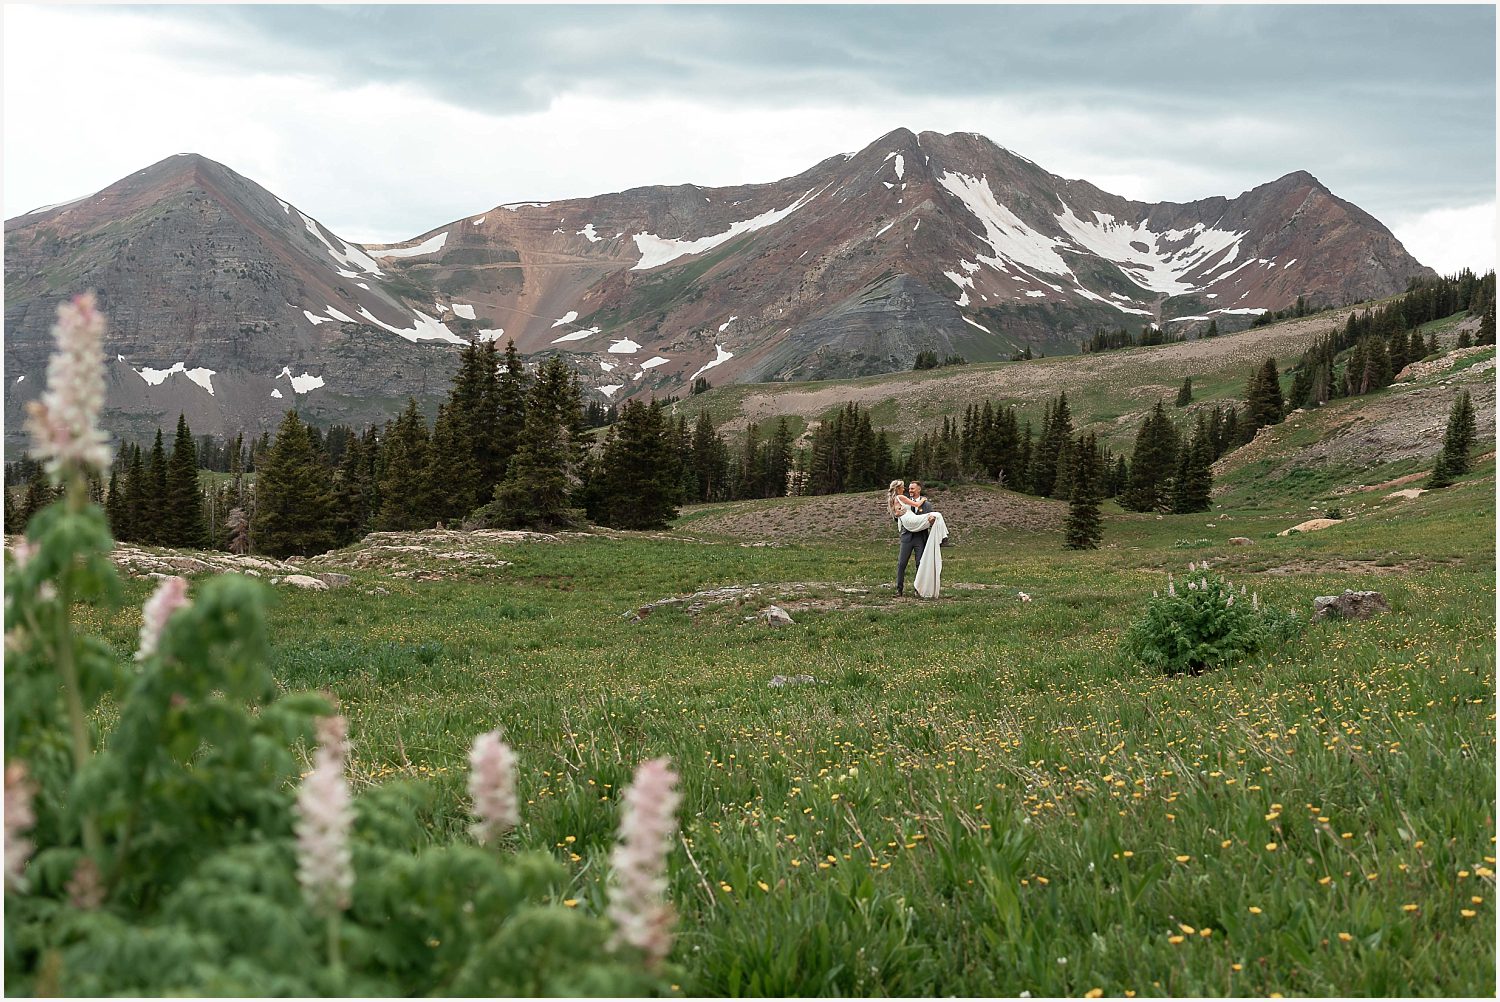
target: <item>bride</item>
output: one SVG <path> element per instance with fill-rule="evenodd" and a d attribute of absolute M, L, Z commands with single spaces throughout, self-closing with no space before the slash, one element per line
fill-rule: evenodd
<path fill-rule="evenodd" d="M 921 496 L 920 485 L 914 482 L 916 498 L 907 496 L 902 480 L 893 480 L 888 487 L 887 511 L 900 528 L 913 533 L 927 530 L 928 536 L 913 583 L 918 595 L 924 598 L 935 598 L 940 594 L 942 565 L 941 549 L 948 532 L 943 515 L 932 508 L 927 500 Z"/>

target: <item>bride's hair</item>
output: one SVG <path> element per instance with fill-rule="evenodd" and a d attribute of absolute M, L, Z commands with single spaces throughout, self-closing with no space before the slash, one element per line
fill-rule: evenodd
<path fill-rule="evenodd" d="M 887 504 L 888 513 L 892 518 L 902 515 L 903 507 L 896 497 L 901 493 L 904 483 L 901 479 L 891 481 L 888 487 Z"/>

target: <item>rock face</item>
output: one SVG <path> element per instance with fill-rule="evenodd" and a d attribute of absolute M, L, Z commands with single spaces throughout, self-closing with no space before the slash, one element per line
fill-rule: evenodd
<path fill-rule="evenodd" d="M 437 227 L 400 246 L 357 246 L 229 168 L 191 154 L 170 158 L 77 201 L 6 221 L 6 368 L 7 433 L 18 434 L 22 405 L 41 389 L 54 306 L 62 297 L 92 286 L 111 319 L 108 424 L 123 437 L 140 441 L 184 411 L 196 432 L 268 431 L 293 405 L 312 421 L 358 424 L 390 418 L 409 394 L 431 407 L 445 392 L 463 342 L 511 337 L 525 354 L 566 352 L 586 377 L 593 400 L 682 391 L 700 374 L 716 383 L 834 377 L 909 369 L 919 351 L 993 361 L 1027 346 L 1052 354 L 1072 350 L 1096 328 L 1162 323 L 1175 332 L 1217 322 L 1227 331 L 1303 296 L 1313 306 L 1398 293 L 1413 275 L 1430 275 L 1380 223 L 1300 171 L 1241 194 L 1182 204 L 1131 202 L 1078 180 L 1065 180 L 975 134 L 914 133 L 899 128 L 857 153 L 836 155 L 789 179 L 727 188 L 652 187 L 546 204 L 513 202 Z"/>
<path fill-rule="evenodd" d="M 1314 599 L 1314 619 L 1336 618 L 1349 619 L 1366 619 L 1378 614 L 1392 611 L 1390 605 L 1381 593 L 1373 591 L 1355 591 L 1346 589 L 1340 596 L 1319 596 Z"/>

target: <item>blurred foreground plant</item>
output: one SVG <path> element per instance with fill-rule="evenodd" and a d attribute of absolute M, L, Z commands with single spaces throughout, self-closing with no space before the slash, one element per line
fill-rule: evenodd
<path fill-rule="evenodd" d="M 103 396 L 101 343 L 105 323 L 89 295 L 60 308 L 47 394 L 31 407 L 34 444 L 64 497 L 35 517 L 7 561 L 5 709 L 6 806 L 5 973 L 10 995 L 643 994 L 664 989 L 669 928 L 648 945 L 613 936 L 608 920 L 560 905 L 567 873 L 551 856 L 465 842 L 434 842 L 430 832 L 434 792 L 421 783 L 389 783 L 352 798 L 344 774 L 349 753 L 341 721 L 324 695 L 280 693 L 268 666 L 264 586 L 236 575 L 209 580 L 190 601 L 182 578 L 167 578 L 145 606 L 139 652 L 127 663 L 72 619 L 76 603 L 120 601 L 105 513 L 88 499 L 87 478 L 101 473 L 110 458 L 97 422 Z M 491 843 L 519 819 L 497 814 L 495 784 L 513 786 L 513 756 L 494 739 L 478 763 L 487 771 L 471 787 L 486 793 L 476 807 Z M 295 751 L 318 730 L 320 739 L 311 771 Z M 676 780 L 661 762 L 650 780 L 657 797 Z M 676 819 L 662 817 L 661 866 Z M 99 708 L 107 701 L 113 726 L 101 729 Z"/>

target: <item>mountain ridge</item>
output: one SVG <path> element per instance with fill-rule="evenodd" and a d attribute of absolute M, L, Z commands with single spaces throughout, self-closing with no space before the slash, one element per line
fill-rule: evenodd
<path fill-rule="evenodd" d="M 916 133 L 903 126 L 852 153 L 836 154 L 795 175 L 759 184 L 646 186 L 555 202 L 506 202 L 391 244 L 357 244 L 225 165 L 194 153 L 165 158 L 93 194 L 6 220 L 6 366 L 6 409 L 13 428 L 44 373 L 52 301 L 85 286 L 94 287 L 112 320 L 110 422 L 117 434 L 136 438 L 184 412 L 204 431 L 264 430 L 293 404 L 314 420 L 358 422 L 388 418 L 408 394 L 433 407 L 464 342 L 512 338 L 529 357 L 566 352 L 597 401 L 683 392 L 698 375 L 719 382 L 791 381 L 907 369 L 919 350 L 997 361 L 1027 346 L 1050 354 L 1070 349 L 1098 327 L 1164 325 L 1175 334 L 1217 322 L 1227 330 L 1303 297 L 1312 305 L 1360 301 L 1400 291 L 1413 275 L 1430 275 L 1375 218 L 1332 193 L 1308 171 L 1294 171 L 1241 193 L 1181 203 L 1129 201 L 1081 179 L 1065 179 L 975 133 Z"/>

